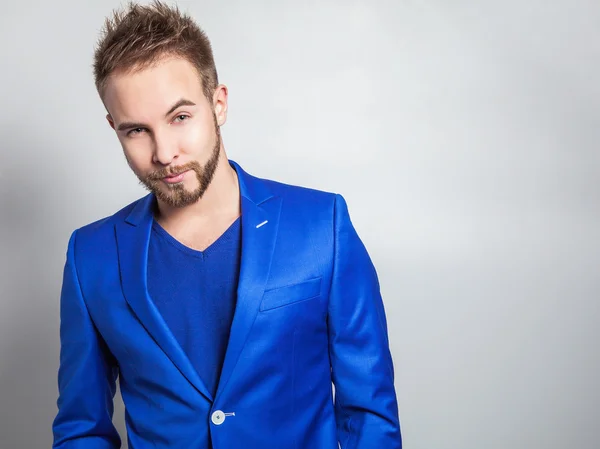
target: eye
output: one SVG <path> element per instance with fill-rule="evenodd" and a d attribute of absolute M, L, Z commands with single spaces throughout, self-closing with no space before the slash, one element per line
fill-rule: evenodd
<path fill-rule="evenodd" d="M 127 132 L 127 136 L 136 136 L 134 135 L 140 134 L 145 131 L 145 128 L 134 128 Z"/>
<path fill-rule="evenodd" d="M 189 118 L 189 116 L 181 114 L 177 116 L 176 116 L 174 120 L 174 121 L 179 122 L 185 121 L 185 120 Z"/>

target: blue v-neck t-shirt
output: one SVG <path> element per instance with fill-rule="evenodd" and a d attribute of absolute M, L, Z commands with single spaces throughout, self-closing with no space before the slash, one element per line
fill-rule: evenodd
<path fill-rule="evenodd" d="M 149 246 L 147 278 L 149 295 L 182 348 L 210 392 L 215 396 L 227 346 L 236 303 L 241 251 L 241 219 L 239 218 L 213 243 L 203 251 L 198 251 L 185 246 L 174 238 L 154 220 Z"/>

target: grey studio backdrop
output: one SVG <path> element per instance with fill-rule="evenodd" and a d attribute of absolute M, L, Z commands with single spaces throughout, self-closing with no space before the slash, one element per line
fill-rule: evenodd
<path fill-rule="evenodd" d="M 198 20 L 212 39 L 221 81 L 230 87 L 230 113 L 222 132 L 229 155 L 255 175 L 342 193 L 348 200 L 351 216 L 378 269 L 387 313 L 405 447 L 413 449 L 549 449 L 560 448 L 597 449 L 600 395 L 599 229 L 600 5 L 596 0 L 517 1 L 431 0 L 299 2 L 301 1 L 183 1 L 178 4 Z M 104 18 L 119 2 L 59 0 L 2 3 L 0 14 L 0 145 L 0 240 L 0 449 L 49 447 L 57 392 L 59 295 L 68 237 L 73 229 L 110 214 L 145 193 L 130 172 L 92 84 L 92 48 Z M 115 422 L 124 436 L 124 408 L 118 395 Z"/>

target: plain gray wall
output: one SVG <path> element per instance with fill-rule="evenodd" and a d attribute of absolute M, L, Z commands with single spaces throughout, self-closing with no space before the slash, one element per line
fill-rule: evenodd
<path fill-rule="evenodd" d="M 378 269 L 387 312 L 405 447 L 417 449 L 599 448 L 600 310 L 599 303 L 600 225 L 600 5 L 597 0 L 506 1 L 444 0 L 273 2 L 255 1 L 180 1 L 205 29 L 212 40 L 221 81 L 230 87 L 230 114 L 222 133 L 228 154 L 255 175 L 342 193 L 347 199 L 354 222 Z M 104 18 L 118 1 L 3 1 L 0 16 L 0 135 L 2 147 L 0 169 L 0 448 L 39 448 L 51 446 L 51 423 L 56 411 L 60 285 L 68 238 L 73 229 L 110 214 L 145 193 L 129 170 L 94 89 L 91 68 L 93 47 Z M 118 403 L 115 421 L 123 432 L 123 407 Z"/>

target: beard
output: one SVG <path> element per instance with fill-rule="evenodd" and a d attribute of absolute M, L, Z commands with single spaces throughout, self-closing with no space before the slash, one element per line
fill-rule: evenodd
<path fill-rule="evenodd" d="M 173 166 L 169 168 L 163 168 L 152 172 L 144 176 L 137 175 L 141 185 L 154 194 L 157 199 L 167 204 L 168 206 L 181 208 L 197 202 L 205 193 L 213 179 L 218 165 L 220 154 L 221 140 L 220 129 L 217 123 L 216 118 L 213 113 L 215 127 L 216 141 L 208 161 L 202 166 L 196 161 L 192 161 L 180 166 Z M 189 170 L 193 171 L 198 182 L 198 186 L 194 191 L 186 190 L 183 182 L 174 184 L 167 184 L 162 181 L 163 177 L 179 174 Z"/>

